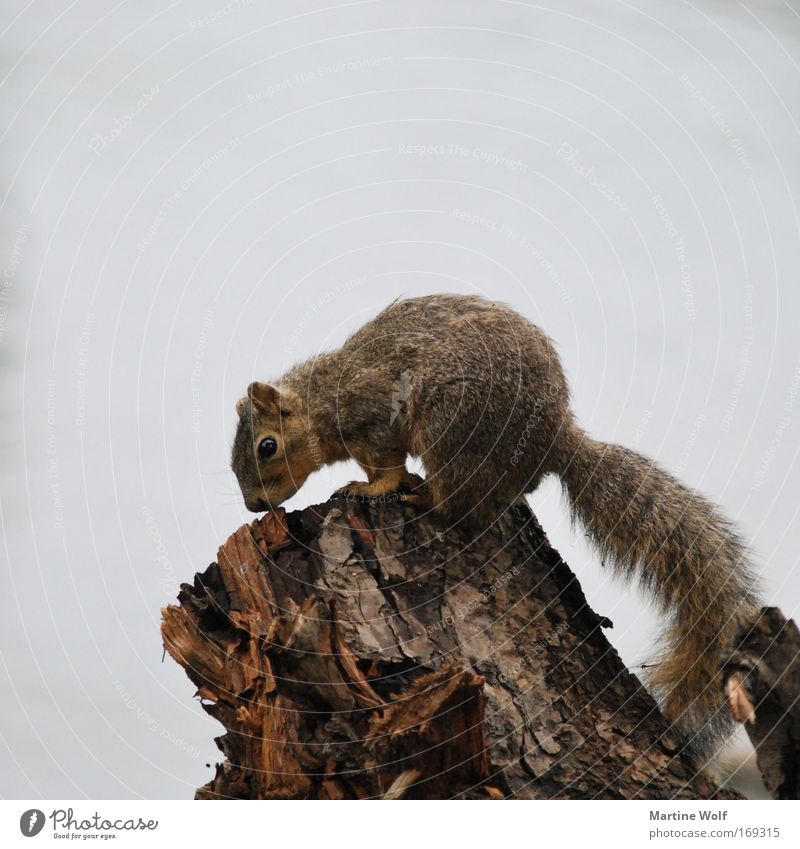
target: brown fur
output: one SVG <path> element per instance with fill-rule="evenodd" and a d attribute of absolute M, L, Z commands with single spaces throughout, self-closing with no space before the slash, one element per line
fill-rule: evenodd
<path fill-rule="evenodd" d="M 503 304 L 473 296 L 437 295 L 395 302 L 348 339 L 340 349 L 296 366 L 271 385 L 253 383 L 237 408 L 240 418 L 231 461 L 248 507 L 255 511 L 279 504 L 298 490 L 309 474 L 327 463 L 352 458 L 363 468 L 369 481 L 344 488 L 349 494 L 374 496 L 415 486 L 404 465 L 408 454 L 422 459 L 427 481 L 412 496 L 417 503 L 430 505 L 449 520 L 488 523 L 521 495 L 534 491 L 545 474 L 559 474 L 575 515 L 618 573 L 637 577 L 670 618 L 665 637 L 666 651 L 650 677 L 676 727 L 701 750 L 724 725 L 718 664 L 740 623 L 756 608 L 745 548 L 716 508 L 639 453 L 592 440 L 574 421 L 563 371 L 552 343 L 541 330 Z M 276 457 L 260 464 L 253 450 L 266 435 L 280 443 Z"/>

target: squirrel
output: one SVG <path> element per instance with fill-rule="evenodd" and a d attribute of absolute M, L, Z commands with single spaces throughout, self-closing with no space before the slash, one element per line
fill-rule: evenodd
<path fill-rule="evenodd" d="M 316 356 L 294 367 L 271 384 L 253 382 L 236 406 L 239 418 L 231 463 L 249 511 L 272 509 L 294 495 L 312 472 L 327 464 L 354 458 L 368 479 L 351 483 L 339 491 L 351 497 L 377 498 L 402 491 L 407 502 L 432 509 L 451 522 L 488 523 L 552 473 L 560 478 L 573 518 L 581 523 L 607 565 L 627 579 L 636 578 L 667 618 L 662 656 L 648 670 L 649 683 L 687 750 L 709 754 L 732 730 L 720 679 L 720 665 L 736 634 L 758 611 L 754 578 L 746 546 L 716 506 L 637 451 L 592 439 L 574 420 L 565 376 L 553 343 L 540 329 L 505 304 L 470 295 L 441 294 L 395 301 L 351 336 L 338 350 Z M 426 473 L 424 482 L 406 470 L 407 456 L 420 458 Z"/>

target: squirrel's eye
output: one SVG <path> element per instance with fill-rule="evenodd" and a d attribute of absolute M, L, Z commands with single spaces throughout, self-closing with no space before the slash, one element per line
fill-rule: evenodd
<path fill-rule="evenodd" d="M 258 456 L 261 461 L 265 461 L 274 455 L 277 449 L 277 443 L 275 439 L 270 437 L 267 437 L 260 442 L 258 446 Z"/>

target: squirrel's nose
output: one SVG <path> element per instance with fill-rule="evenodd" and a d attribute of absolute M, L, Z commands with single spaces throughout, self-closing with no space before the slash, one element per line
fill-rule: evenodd
<path fill-rule="evenodd" d="M 252 512 L 260 512 L 268 510 L 270 506 L 266 499 L 262 498 L 256 498 L 254 499 L 246 500 L 245 505 L 248 510 Z"/>

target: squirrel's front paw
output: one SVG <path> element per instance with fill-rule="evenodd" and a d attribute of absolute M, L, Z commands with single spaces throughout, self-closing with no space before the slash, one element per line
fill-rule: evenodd
<path fill-rule="evenodd" d="M 370 498 L 375 498 L 386 494 L 386 489 L 379 482 L 367 483 L 369 482 L 351 481 L 336 491 L 336 494 L 344 496 L 348 498 L 359 498 L 363 499 Z"/>
<path fill-rule="evenodd" d="M 363 500 L 382 499 L 390 495 L 396 495 L 398 500 L 405 500 L 411 497 L 408 493 L 419 490 L 423 480 L 418 475 L 404 471 L 393 474 L 383 475 L 371 482 L 355 481 L 349 483 L 337 490 L 337 494 L 350 498 L 355 498 Z"/>

